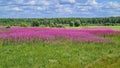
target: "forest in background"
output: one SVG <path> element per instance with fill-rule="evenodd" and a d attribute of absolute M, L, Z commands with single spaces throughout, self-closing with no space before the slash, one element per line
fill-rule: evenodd
<path fill-rule="evenodd" d="M 64 27 L 68 26 L 72 27 L 87 26 L 95 26 L 93 25 L 98 26 L 111 26 L 120 25 L 120 17 L 107 17 L 103 18 L 0 18 L 0 25 L 3 26 L 18 26 L 25 27 L 32 26 L 32 27 L 36 26 L 51 27 Z"/>

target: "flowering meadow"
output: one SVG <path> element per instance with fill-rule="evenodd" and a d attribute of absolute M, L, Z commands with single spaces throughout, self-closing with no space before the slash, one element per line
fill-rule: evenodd
<path fill-rule="evenodd" d="M 29 27 L 12 27 L 10 28 L 0 27 L 0 68 L 101 68 L 102 65 L 102 68 L 119 68 L 120 63 L 120 30 L 117 30 L 109 28 L 57 28 Z"/>
<path fill-rule="evenodd" d="M 3 40 L 3 44 L 12 43 L 19 43 L 17 42 L 21 43 L 19 42 L 24 43 L 22 42 L 34 43 L 42 41 L 53 42 L 57 40 L 57 41 L 62 40 L 72 41 L 83 42 L 109 42 L 111 41 L 112 43 L 112 40 L 105 38 L 105 36 L 110 35 L 119 35 L 120 33 L 120 31 L 118 31 L 106 28 L 94 28 L 90 29 L 90 28 L 77 29 L 61 28 L 45 28 L 33 27 L 29 28 L 17 27 L 13 27 L 9 29 L 4 28 L 0 28 L 0 39 Z"/>

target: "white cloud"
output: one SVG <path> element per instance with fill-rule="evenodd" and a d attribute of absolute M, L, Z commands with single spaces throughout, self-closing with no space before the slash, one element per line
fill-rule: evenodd
<path fill-rule="evenodd" d="M 118 2 L 109 2 L 105 4 L 105 7 L 108 8 L 120 8 L 120 3 Z"/>
<path fill-rule="evenodd" d="M 42 7 L 38 7 L 35 9 L 39 10 L 43 10 L 43 8 Z"/>
<path fill-rule="evenodd" d="M 71 3 L 75 3 L 77 1 L 75 0 L 67 0 Z"/>
<path fill-rule="evenodd" d="M 2 11 L 10 11 L 8 10 L 12 11 L 10 10 L 15 11 L 23 11 L 23 9 L 19 7 L 13 6 L 3 6 L 5 7 L 0 7 L 1 10 L 2 8 Z"/>
<path fill-rule="evenodd" d="M 23 3 L 25 1 L 23 0 L 15 0 L 19 3 Z"/>
<path fill-rule="evenodd" d="M 104 13 L 103 14 L 105 13 L 110 14 L 116 14 L 116 12 L 119 16 L 120 12 L 120 2 L 111 1 L 110 3 L 110 1 L 102 2 L 97 2 L 97 0 L 83 0 L 85 1 L 81 0 L 12 0 L 7 2 L 2 0 L 0 4 L 4 3 L 3 5 L 5 4 L 6 6 L 0 6 L 0 10 L 4 11 L 8 11 L 11 10 L 18 12 L 16 11 L 20 12 L 18 11 L 23 11 L 23 15 L 25 11 L 27 14 L 28 12 L 32 13 L 33 12 L 34 14 L 37 13 L 35 14 L 39 13 L 43 13 L 41 12 L 45 13 L 47 12 L 52 14 L 53 13 L 62 14 L 60 13 L 65 14 L 69 14 L 67 15 L 74 14 L 84 14 L 88 15 L 91 14 L 96 15 L 93 13 L 99 13 L 97 14 L 102 13 L 100 14 Z"/>
<path fill-rule="evenodd" d="M 104 2 L 106 3 L 101 3 L 101 9 L 100 7 L 99 12 L 107 13 L 110 14 L 114 14 L 112 13 L 117 14 L 115 13 L 120 14 L 120 2 Z"/>
<path fill-rule="evenodd" d="M 73 13 L 73 8 L 69 5 L 57 5 L 56 8 L 57 6 L 56 12 L 61 13 Z"/>
<path fill-rule="evenodd" d="M 35 9 L 40 10 L 45 10 L 47 8 L 45 7 L 38 7 Z"/>
<path fill-rule="evenodd" d="M 86 4 L 91 5 L 97 5 L 99 3 L 95 0 L 88 0 L 86 3 Z"/>
<path fill-rule="evenodd" d="M 76 3 L 76 0 L 59 0 L 63 2 L 75 3 Z"/>
<path fill-rule="evenodd" d="M 64 11 L 70 13 L 72 13 L 74 11 L 70 8 L 65 8 Z"/>
<path fill-rule="evenodd" d="M 27 4 L 34 5 L 36 4 L 36 1 L 34 0 L 29 1 Z"/>
<path fill-rule="evenodd" d="M 46 1 L 42 0 L 44 1 L 40 1 L 41 4 L 46 5 L 50 5 L 50 2 Z"/>
<path fill-rule="evenodd" d="M 24 10 L 18 7 L 15 7 L 10 10 L 20 11 Z"/>
<path fill-rule="evenodd" d="M 92 7 L 90 6 L 77 6 L 77 8 L 83 11 L 87 11 L 92 9 Z"/>

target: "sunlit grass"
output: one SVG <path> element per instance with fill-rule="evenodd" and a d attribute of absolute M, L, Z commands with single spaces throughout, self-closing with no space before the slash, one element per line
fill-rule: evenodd
<path fill-rule="evenodd" d="M 65 27 L 68 28 L 109 28 L 113 29 L 120 30 L 120 26 L 80 26 L 78 27 Z"/>
<path fill-rule="evenodd" d="M 0 42 L 0 68 L 90 68 L 101 68 L 102 65 L 102 68 L 119 68 L 120 59 L 120 44 L 119 39 L 120 41 L 120 36 L 118 35 L 113 35 L 111 36 L 107 36 L 105 37 L 114 41 L 112 42 L 81 42 L 65 41 L 57 42 L 57 40 L 54 42 L 49 42 L 41 41 L 33 44 L 29 43 L 24 43 L 20 44 L 18 43 L 14 44 L 10 43 L 6 45 L 3 45 L 1 40 Z"/>

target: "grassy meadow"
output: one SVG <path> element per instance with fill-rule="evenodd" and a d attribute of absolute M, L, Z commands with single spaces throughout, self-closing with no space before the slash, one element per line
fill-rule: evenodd
<path fill-rule="evenodd" d="M 21 37 L 20 39 L 18 35 L 13 38 L 14 36 L 15 35 L 17 35 L 17 32 L 22 36 L 23 36 L 24 39 L 24 35 L 28 32 L 25 31 L 28 31 L 29 33 L 29 28 L 28 30 L 24 31 L 18 30 L 20 29 L 13 30 L 10 28 L 0 28 L 0 68 L 119 68 L 120 66 L 120 34 L 112 34 L 110 35 L 105 33 L 104 35 L 100 35 L 100 38 L 104 39 L 108 39 L 110 40 L 100 42 L 96 41 L 99 37 L 97 34 L 91 39 L 86 41 L 86 39 L 84 41 L 84 37 L 85 36 L 81 36 L 83 39 L 79 39 L 83 41 L 82 42 L 77 40 L 78 41 L 72 41 L 68 39 L 66 40 L 67 39 L 56 38 L 56 36 L 62 34 L 66 36 L 67 36 L 69 32 L 72 36 L 68 36 L 73 39 L 75 39 L 72 37 L 77 37 L 76 33 L 80 32 L 77 29 L 87 28 L 88 29 L 92 28 L 97 30 L 98 26 L 89 26 L 85 27 L 82 27 L 72 28 L 73 30 L 73 32 L 71 32 L 72 30 L 65 30 L 70 28 L 58 29 L 54 28 L 53 28 L 53 32 L 50 32 L 46 31 L 45 33 L 48 32 L 48 34 L 51 34 L 50 37 L 51 38 L 51 36 L 54 37 L 54 35 L 56 35 L 55 38 L 50 41 L 52 39 L 49 39 L 47 38 L 47 42 L 46 40 L 46 36 L 48 37 L 48 35 L 46 34 L 44 38 L 45 38 L 44 40 L 39 40 L 38 39 L 34 40 L 27 42 L 25 40 L 20 43 L 21 41 Z M 110 29 L 110 30 L 106 30 L 110 32 L 109 33 L 113 32 L 111 29 L 113 29 L 119 32 L 120 26 L 99 26 L 99 28 L 106 28 Z M 90 35 L 91 36 L 93 36 L 95 32 L 92 30 L 85 32 L 86 35 L 89 35 L 87 32 L 91 32 Z M 37 31 L 40 29 L 38 28 L 34 29 L 33 30 Z M 84 34 L 84 31 L 85 30 L 81 30 L 83 33 L 78 33 L 80 34 Z M 27 37 L 31 36 L 30 37 L 30 38 L 33 37 L 31 34 Z M 40 33 L 37 33 L 33 35 L 38 35 Z M 57 33 L 57 30 L 61 30 L 59 31 Z M 89 39 L 86 36 L 85 37 L 85 38 Z M 16 37 L 17 37 L 17 42 L 16 41 Z M 14 34 L 14 33 L 16 30 L 16 33 Z M 11 38 L 9 37 L 13 36 L 12 38 Z M 45 31 L 44 29 L 43 34 L 44 34 L 44 30 Z M 31 33 L 33 32 L 31 31 L 30 31 Z M 52 33 L 55 32 L 56 31 L 56 33 Z M 24 34 L 22 34 L 23 31 Z M 35 41 L 38 40 L 38 41 L 37 42 Z M 41 29 L 40 32 L 42 31 Z M 98 32 L 99 34 L 99 29 Z M 100 31 L 102 31 L 101 29 Z M 104 32 L 106 32 L 105 30 Z M 21 34 L 19 33 L 21 32 Z M 93 35 L 92 33 L 93 31 Z M 35 36 L 37 37 L 39 36 Z M 51 28 L 50 29 L 51 31 Z M 97 35 L 97 38 L 96 37 Z M 54 30 L 55 29 L 55 31 Z"/>
<path fill-rule="evenodd" d="M 118 30 L 120 30 L 120 26 L 80 26 L 78 27 L 65 27 L 68 28 L 108 28 Z"/>

